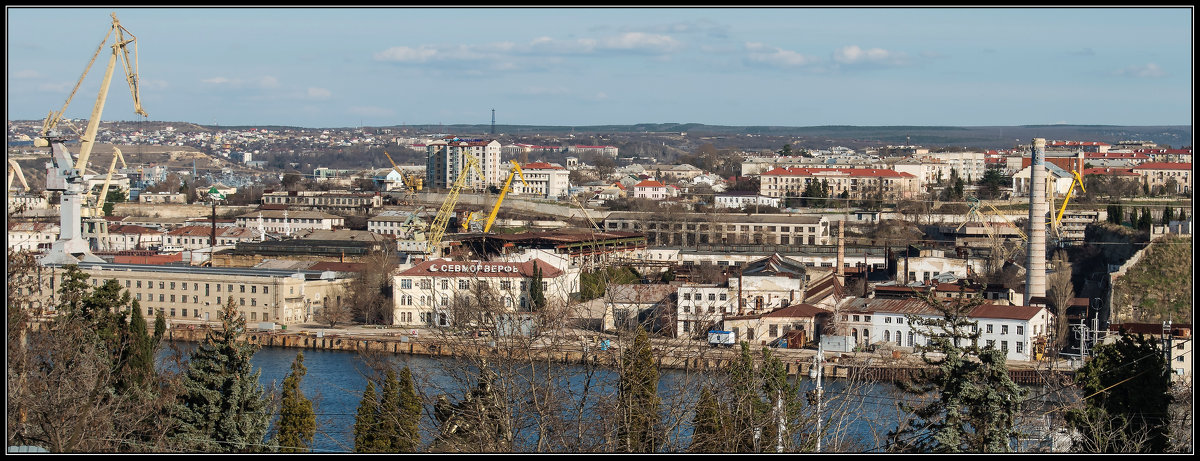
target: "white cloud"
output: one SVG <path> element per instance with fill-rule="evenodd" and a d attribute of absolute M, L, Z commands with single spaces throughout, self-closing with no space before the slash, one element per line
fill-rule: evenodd
<path fill-rule="evenodd" d="M 74 85 L 73 83 L 63 82 L 57 83 L 42 83 L 37 85 L 37 90 L 42 92 L 61 93 L 66 93 L 71 91 Z"/>
<path fill-rule="evenodd" d="M 1115 75 L 1141 78 L 1157 78 L 1165 76 L 1166 74 L 1156 63 L 1149 63 L 1142 66 L 1131 66 L 1115 71 Z"/>
<path fill-rule="evenodd" d="M 838 63 L 847 65 L 866 64 L 889 65 L 902 65 L 907 63 L 907 56 L 901 52 L 894 52 L 878 48 L 863 49 L 856 45 L 850 45 L 837 50 L 833 54 L 833 60 Z"/>
<path fill-rule="evenodd" d="M 375 54 L 374 59 L 382 61 L 411 62 L 425 62 L 437 55 L 438 51 L 428 46 L 422 46 L 419 48 L 412 48 L 403 46 L 393 47 Z"/>
<path fill-rule="evenodd" d="M 306 90 L 306 94 L 309 99 L 320 99 L 322 100 L 330 98 L 332 94 L 329 90 L 322 88 L 314 87 L 310 87 Z"/>
<path fill-rule="evenodd" d="M 16 79 L 28 79 L 37 78 L 41 75 L 35 70 L 22 70 L 15 73 L 11 76 Z"/>
<path fill-rule="evenodd" d="M 231 88 L 248 88 L 271 89 L 280 88 L 280 83 L 276 77 L 270 76 L 264 76 L 251 79 L 228 78 L 222 76 L 218 76 L 201 80 L 202 83 L 227 86 Z"/>
<path fill-rule="evenodd" d="M 775 67 L 783 67 L 787 68 L 808 66 L 816 63 L 817 59 L 800 53 L 775 47 L 770 47 L 762 43 L 754 42 L 747 42 L 744 47 L 748 53 L 746 60 L 753 62 Z"/>
<path fill-rule="evenodd" d="M 635 51 L 654 53 L 668 53 L 676 50 L 681 47 L 681 43 L 669 36 L 658 34 L 650 34 L 639 32 L 629 32 L 617 36 L 604 39 L 601 43 L 604 49 Z"/>

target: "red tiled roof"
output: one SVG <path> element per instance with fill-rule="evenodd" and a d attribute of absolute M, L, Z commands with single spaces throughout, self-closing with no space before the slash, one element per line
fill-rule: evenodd
<path fill-rule="evenodd" d="M 564 169 L 563 167 L 554 165 L 546 162 L 533 162 L 527 164 L 522 167 L 522 169 L 555 169 L 560 170 Z"/>
<path fill-rule="evenodd" d="M 652 180 L 646 180 L 641 182 L 640 182 L 633 187 L 666 187 L 662 183 Z"/>
<path fill-rule="evenodd" d="M 543 272 L 543 277 L 552 278 L 561 275 L 562 271 L 543 261 L 536 259 L 521 263 L 481 261 L 472 261 L 466 262 L 437 259 L 439 260 L 426 261 L 401 272 L 400 275 L 415 276 L 428 276 L 439 275 L 449 277 L 532 277 L 535 262 Z"/>
<path fill-rule="evenodd" d="M 1144 160 L 1149 158 L 1149 156 L 1143 153 L 1137 152 L 1089 152 L 1084 154 L 1086 159 L 1142 159 Z"/>
<path fill-rule="evenodd" d="M 983 304 L 972 310 L 969 316 L 977 319 L 986 318 L 1001 319 L 1030 320 L 1041 311 L 1045 309 L 1044 307 L 1022 306 L 996 305 L 992 304 Z"/>

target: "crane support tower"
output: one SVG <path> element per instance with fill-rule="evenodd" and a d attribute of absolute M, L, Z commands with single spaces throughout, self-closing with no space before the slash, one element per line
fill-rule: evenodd
<path fill-rule="evenodd" d="M 444 236 L 449 220 L 453 213 L 459 194 L 472 170 L 482 178 L 483 174 L 478 165 L 478 160 L 470 153 L 462 152 L 466 162 L 448 192 L 447 196 L 430 226 L 427 236 L 426 254 L 431 255 L 440 244 Z"/>

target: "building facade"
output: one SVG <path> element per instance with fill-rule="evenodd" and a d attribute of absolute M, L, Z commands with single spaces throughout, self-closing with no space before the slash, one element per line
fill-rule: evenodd
<path fill-rule="evenodd" d="M 480 140 L 461 140 L 455 137 L 433 141 L 425 145 L 426 157 L 425 186 L 431 188 L 447 188 L 454 184 L 467 163 L 467 155 L 475 156 L 480 172 L 470 171 L 465 183 L 466 187 L 478 190 L 491 186 L 501 186 L 507 170 L 502 170 L 501 160 L 501 144 L 495 140 L 488 141 Z"/>
<path fill-rule="evenodd" d="M 572 274 L 537 259 L 521 262 L 461 261 L 437 259 L 422 262 L 393 276 L 394 309 L 393 324 L 410 326 L 471 327 L 471 323 L 482 323 L 488 315 L 531 313 L 533 307 L 530 290 L 535 277 L 534 270 L 535 264 L 541 271 L 542 288 L 547 305 L 563 306 L 568 300 L 572 287 L 578 287 L 578 273 Z"/>
<path fill-rule="evenodd" d="M 840 168 L 777 168 L 761 174 L 759 195 L 781 198 L 786 197 L 800 197 L 809 186 L 815 182 L 822 182 L 829 187 L 829 197 L 835 197 L 845 193 L 852 199 L 870 198 L 876 195 L 889 199 L 906 199 L 915 197 L 919 192 L 917 176 L 886 169 Z"/>
<path fill-rule="evenodd" d="M 558 199 L 567 195 L 570 187 L 569 180 L 569 171 L 560 165 L 543 162 L 534 162 L 525 164 L 521 167 L 524 183 L 518 180 L 513 181 L 511 187 L 513 195 L 531 196 L 550 199 Z"/>
<path fill-rule="evenodd" d="M 763 244 L 787 246 L 816 245 L 829 245 L 832 240 L 830 234 L 830 222 L 823 216 L 768 214 L 679 213 L 661 214 L 640 212 L 611 212 L 603 220 L 604 230 L 645 232 L 648 245 L 681 246 L 751 244 Z"/>

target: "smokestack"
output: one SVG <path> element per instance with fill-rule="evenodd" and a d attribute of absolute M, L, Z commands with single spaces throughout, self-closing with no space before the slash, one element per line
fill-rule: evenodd
<path fill-rule="evenodd" d="M 1027 251 L 1028 259 L 1027 268 L 1025 305 L 1029 305 L 1029 300 L 1033 297 L 1044 297 L 1046 293 L 1046 216 L 1048 209 L 1046 198 L 1046 173 L 1044 165 L 1045 149 L 1045 138 L 1034 138 L 1032 146 L 1031 159 L 1030 199 L 1029 218 L 1029 237 Z"/>
<path fill-rule="evenodd" d="M 837 254 L 836 273 L 839 276 L 844 276 L 844 225 L 845 221 L 839 221 L 838 242 Z"/>

